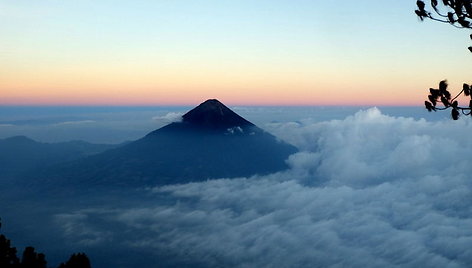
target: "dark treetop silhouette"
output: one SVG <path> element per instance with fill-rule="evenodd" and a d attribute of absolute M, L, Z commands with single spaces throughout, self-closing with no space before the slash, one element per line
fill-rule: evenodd
<path fill-rule="evenodd" d="M 431 12 L 426 9 L 426 4 L 422 1 L 416 1 L 418 9 L 414 11 L 416 14 L 422 21 L 426 18 L 436 21 L 447 23 L 457 28 L 461 28 L 472 29 L 472 0 L 443 0 L 440 2 L 436 0 L 431 0 L 430 2 L 432 10 L 434 10 L 435 15 Z M 472 52 L 472 45 L 467 48 Z M 472 38 L 472 35 L 469 36 Z"/>
<path fill-rule="evenodd" d="M 11 246 L 10 240 L 6 238 L 4 234 L 0 234 L 0 268 L 47 268 L 47 263 L 45 255 L 42 253 L 37 253 L 34 248 L 30 246 L 26 247 L 23 253 L 21 260 L 17 257 L 17 249 Z M 67 262 L 59 264 L 61 265 L 57 268 L 91 268 L 90 262 L 86 254 L 82 253 L 73 254 Z M 0 229 L 1 227 L 1 220 L 0 222 Z"/>
<path fill-rule="evenodd" d="M 436 21 L 447 23 L 457 28 L 461 28 L 472 29 L 472 0 L 443 0 L 440 2 L 436 0 L 431 0 L 430 2 L 432 10 L 434 10 L 434 14 L 426 9 L 426 4 L 422 1 L 418 1 L 416 2 L 418 9 L 414 11 L 416 14 L 422 21 L 426 18 Z M 471 88 L 469 84 L 464 83 L 462 91 L 454 97 L 452 98 L 451 94 L 447 89 L 448 85 L 446 79 L 440 82 L 438 89 L 430 88 L 430 94 L 425 102 L 425 108 L 429 111 L 445 110 L 451 108 L 451 119 L 458 120 L 460 113 L 467 115 L 472 115 L 472 102 Z M 466 96 L 471 96 L 471 99 L 468 106 L 460 106 L 457 99 L 462 93 Z M 437 107 L 437 103 L 442 102 L 443 107 Z M 472 51 L 472 46 L 467 47 L 471 53 Z M 472 40 L 472 33 L 470 36 Z"/>
<path fill-rule="evenodd" d="M 257 174 L 266 174 L 283 170 L 288 167 L 285 162 L 289 155 L 294 153 L 298 150 L 293 146 L 278 140 L 272 135 L 264 131 L 234 112 L 217 100 L 212 99 L 204 102 L 184 115 L 181 122 L 174 122 L 152 132 L 140 139 L 123 146 L 95 155 L 66 163 L 35 173 L 33 177 L 39 178 L 41 185 L 68 186 L 74 186 L 76 190 L 81 185 L 85 186 L 110 187 L 142 187 L 199 181 L 215 178 L 245 177 Z"/>
<path fill-rule="evenodd" d="M 430 95 L 428 95 L 428 99 L 425 103 L 425 107 L 429 112 L 434 111 L 441 110 L 445 110 L 451 108 L 451 115 L 454 120 L 458 119 L 461 111 L 465 115 L 472 115 L 472 100 L 471 89 L 470 85 L 463 83 L 463 89 L 456 96 L 452 98 L 451 93 L 447 89 L 448 85 L 446 80 L 444 80 L 439 83 L 439 88 L 437 89 L 430 88 Z M 457 99 L 461 94 L 470 97 L 469 106 L 465 107 L 459 106 Z M 443 107 L 439 107 L 436 105 L 440 102 Z"/>

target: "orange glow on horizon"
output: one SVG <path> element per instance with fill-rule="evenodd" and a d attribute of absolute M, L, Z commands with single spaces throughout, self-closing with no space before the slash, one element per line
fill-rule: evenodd
<path fill-rule="evenodd" d="M 358 70 L 349 66 L 344 69 L 326 66 L 322 68 L 306 67 L 291 70 L 289 66 L 263 66 L 248 68 L 240 67 L 231 69 L 201 68 L 198 73 L 196 68 L 184 68 L 155 66 L 147 69 L 140 65 L 135 68 L 121 68 L 105 65 L 98 65 L 92 68 L 81 66 L 71 68 L 34 70 L 30 67 L 8 70 L 0 67 L 0 72 L 8 75 L 0 78 L 0 105 L 25 105 L 44 106 L 61 105 L 84 106 L 161 106 L 196 105 L 209 98 L 215 98 L 229 105 L 272 106 L 422 106 L 430 86 L 434 86 L 431 81 L 436 81 L 435 74 L 425 74 L 420 76 L 407 69 L 386 74 L 373 72 L 369 70 Z M 453 89 L 460 85 L 451 85 Z M 25 76 L 19 77 L 20 72 Z"/>
<path fill-rule="evenodd" d="M 352 12 L 363 5 L 354 4 L 338 5 L 329 1 L 323 4 L 308 1 L 303 4 L 277 3 L 268 11 L 264 4 L 253 1 L 237 3 L 241 8 L 226 10 L 226 5 L 184 5 L 170 1 L 146 1 L 137 5 L 132 1 L 124 5 L 93 5 L 94 13 L 88 3 L 42 3 L 37 15 L 34 8 L 18 1 L 9 1 L 1 7 L 6 10 L 2 16 L 4 29 L 0 35 L 0 105 L 146 106 L 151 105 L 195 105 L 209 98 L 216 98 L 229 105 L 300 106 L 422 106 L 430 87 L 436 87 L 439 81 L 448 78 L 453 92 L 462 88 L 462 83 L 470 83 L 469 63 L 464 57 L 464 34 L 429 23 L 419 23 L 411 13 L 412 7 L 398 0 L 389 14 L 370 12 Z M 342 9 L 347 20 L 330 20 L 319 4 Z M 376 10 L 385 4 L 377 1 L 365 6 Z M 213 13 L 226 16 L 201 16 L 214 8 Z M 159 14 L 159 20 L 151 10 L 168 10 Z M 371 24 L 377 19 L 382 20 L 386 25 Z M 108 19 L 97 21 L 99 13 Z M 129 12 L 129 7 L 133 7 L 141 12 Z"/>
<path fill-rule="evenodd" d="M 156 106 L 196 105 L 209 98 L 215 98 L 229 105 L 272 106 L 417 106 L 422 104 L 426 95 L 428 86 L 412 83 L 399 95 L 396 85 L 387 83 L 381 90 L 376 87 L 377 82 L 362 82 L 352 83 L 353 79 L 333 82 L 302 80 L 292 77 L 282 79 L 278 78 L 259 80 L 253 79 L 243 80 L 221 81 L 214 80 L 210 82 L 186 80 L 172 83 L 167 81 L 161 82 L 137 83 L 133 87 L 128 80 L 121 83 L 82 83 L 78 86 L 71 82 L 58 80 L 54 83 L 47 83 L 47 86 L 35 86 L 33 82 L 23 84 L 5 83 L 0 82 L 0 105 L 25 105 L 44 106 L 61 105 L 84 106 Z M 403 92 L 409 92 L 408 96 Z"/>
<path fill-rule="evenodd" d="M 68 94 L 66 92 L 49 95 L 41 94 L 15 94 L 12 96 L 3 96 L 0 101 L 0 105 L 41 106 L 59 106 L 63 105 L 70 106 L 188 106 L 199 104 L 207 99 L 217 99 L 228 105 L 257 106 L 421 106 L 424 100 L 425 93 L 420 93 L 416 98 L 412 98 L 406 101 L 399 96 L 395 98 L 390 96 L 371 95 L 361 98 L 355 94 L 347 93 L 343 96 L 339 96 L 338 90 L 320 91 L 315 91 L 292 94 L 289 90 L 280 92 L 274 92 L 268 93 L 261 89 L 257 95 L 250 92 L 243 92 L 238 90 L 217 92 L 213 91 L 197 91 L 190 94 L 180 95 L 177 90 L 172 93 L 168 91 L 157 91 L 153 93 L 146 92 L 124 93 L 102 91 L 98 91 L 94 94 L 88 92 L 72 93 Z"/>

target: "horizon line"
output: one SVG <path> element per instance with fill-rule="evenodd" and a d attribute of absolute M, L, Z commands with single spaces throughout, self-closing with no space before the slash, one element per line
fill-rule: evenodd
<path fill-rule="evenodd" d="M 82 104 L 52 103 L 44 104 L 32 103 L 24 104 L 26 103 L 14 104 L 0 104 L 0 107 L 58 107 L 190 107 L 198 105 L 203 102 L 198 103 L 166 104 L 163 103 L 159 104 L 90 104 Z M 380 103 L 376 104 L 253 104 L 231 103 L 227 103 L 221 102 L 225 105 L 235 107 L 239 106 L 244 107 L 422 107 L 425 105 L 419 104 L 384 104 Z"/>

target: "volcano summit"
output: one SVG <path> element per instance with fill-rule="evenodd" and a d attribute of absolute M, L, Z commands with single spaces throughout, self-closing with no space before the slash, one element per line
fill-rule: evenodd
<path fill-rule="evenodd" d="M 182 121 L 169 124 L 148 134 L 144 137 L 121 147 L 109 150 L 99 154 L 60 165 L 44 171 L 42 177 L 51 182 L 62 184 L 76 183 L 91 186 L 115 186 L 138 187 L 192 182 L 218 178 L 230 178 L 266 174 L 283 170 L 287 168 L 285 161 L 289 155 L 294 153 L 298 150 L 293 146 L 278 140 L 272 135 L 259 128 L 234 112 L 217 100 L 213 99 L 204 102 L 182 116 Z"/>

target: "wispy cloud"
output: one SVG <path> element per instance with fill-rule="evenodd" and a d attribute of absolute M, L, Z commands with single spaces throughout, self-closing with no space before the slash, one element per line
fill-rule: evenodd
<path fill-rule="evenodd" d="M 170 112 L 164 115 L 158 116 L 153 117 L 152 119 L 161 123 L 167 123 L 178 122 L 182 121 L 182 115 L 185 113 L 177 112 Z"/>
<path fill-rule="evenodd" d="M 80 120 L 76 121 L 66 121 L 53 124 L 54 126 L 69 125 L 76 125 L 87 124 L 94 123 L 97 121 L 91 120 Z"/>
<path fill-rule="evenodd" d="M 62 227 L 62 231 L 64 236 L 69 240 L 74 241 L 81 245 L 89 246 L 98 244 L 108 242 L 112 235 L 110 231 L 105 230 L 101 230 L 91 225 L 82 224 L 84 221 L 88 220 L 90 216 L 98 211 L 90 209 L 88 210 L 79 211 L 72 213 L 66 213 L 55 215 L 54 219 L 57 224 Z M 98 210 L 102 218 L 105 215 L 106 211 L 104 210 Z"/>

